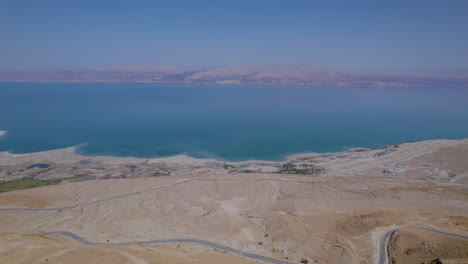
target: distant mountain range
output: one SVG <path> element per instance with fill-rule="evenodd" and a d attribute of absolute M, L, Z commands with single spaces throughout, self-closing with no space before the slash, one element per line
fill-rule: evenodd
<path fill-rule="evenodd" d="M 363 72 L 316 67 L 305 65 L 274 65 L 240 66 L 223 66 L 203 68 L 191 68 L 164 66 L 95 66 L 73 69 L 51 70 L 17 69 L 0 69 L 0 81 L 27 81 L 50 82 L 137 82 L 217 84 L 281 85 L 308 86 L 359 86 L 382 87 L 406 87 L 425 86 L 442 87 L 453 86 L 468 87 L 468 70 L 406 72 L 381 73 L 373 72 Z"/>

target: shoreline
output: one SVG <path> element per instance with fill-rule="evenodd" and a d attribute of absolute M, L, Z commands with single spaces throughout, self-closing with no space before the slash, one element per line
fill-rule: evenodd
<path fill-rule="evenodd" d="M 289 155 L 286 162 L 270 162 L 254 161 L 230 163 L 208 159 L 197 159 L 182 155 L 154 159 L 102 156 L 92 157 L 75 154 L 76 147 L 25 154 L 0 153 L 0 212 L 2 216 L 2 231 L 20 234 L 28 234 L 66 230 L 98 244 L 124 244 L 132 242 L 177 238 L 201 239 L 261 256 L 277 259 L 287 259 L 298 264 L 305 254 L 301 251 L 293 251 L 285 244 L 273 242 L 278 238 L 311 248 L 320 243 L 332 248 L 337 244 L 336 234 L 349 238 L 342 242 L 346 249 L 331 253 L 344 257 L 342 263 L 349 263 L 358 256 L 370 262 L 383 259 L 381 254 L 396 254 L 383 251 L 389 231 L 408 226 L 423 226 L 461 235 L 468 216 L 464 203 L 467 199 L 468 169 L 468 138 L 458 140 L 433 140 L 391 145 L 378 149 L 355 148 L 335 153 L 331 156 L 315 153 Z M 329 236 L 325 237 L 305 236 L 288 230 L 303 230 L 309 227 L 313 230 L 324 230 Z M 323 260 L 318 253 L 306 255 L 311 259 Z M 249 232 L 233 236 L 240 228 Z M 362 248 L 369 248 L 364 254 Z"/>
<path fill-rule="evenodd" d="M 140 178 L 166 176 L 174 176 L 196 174 L 222 174 L 226 175 L 245 174 L 287 174 L 300 177 L 311 175 L 322 177 L 351 176 L 382 177 L 407 175 L 406 171 L 413 171 L 419 180 L 423 176 L 422 172 L 431 169 L 424 166 L 408 166 L 402 162 L 407 159 L 440 150 L 441 148 L 468 145 L 468 138 L 457 140 L 449 140 L 441 139 L 388 145 L 378 149 L 360 148 L 351 148 L 344 151 L 328 153 L 316 153 L 312 152 L 287 155 L 282 161 L 255 160 L 235 161 L 226 161 L 209 158 L 195 158 L 184 154 L 166 157 L 150 158 L 103 156 L 89 156 L 77 153 L 78 146 L 60 149 L 22 154 L 13 154 L 9 152 L 0 152 L 0 180 L 4 181 L 17 180 L 28 178 L 43 180 L 66 180 L 109 179 Z M 430 177 L 446 181 L 451 172 L 443 170 Z"/>
<path fill-rule="evenodd" d="M 236 164 L 251 163 L 259 162 L 268 163 L 276 163 L 287 162 L 298 158 L 315 156 L 317 157 L 324 156 L 328 157 L 342 153 L 360 151 L 365 151 L 382 149 L 388 146 L 395 145 L 396 144 L 383 145 L 377 148 L 359 147 L 352 147 L 334 152 L 301 152 L 282 155 L 282 158 L 277 160 L 256 159 L 236 160 L 223 159 L 209 158 L 204 158 L 194 157 L 184 153 L 169 156 L 153 157 L 124 156 L 104 155 L 100 155 L 86 154 L 79 151 L 79 148 L 88 144 L 89 143 L 84 143 L 73 146 L 56 149 L 54 149 L 23 153 L 13 153 L 9 151 L 0 151 L 0 154 L 6 154 L 12 157 L 19 157 L 45 154 L 55 152 L 65 152 L 81 156 L 84 158 L 95 158 L 118 159 L 125 159 L 146 160 L 151 161 L 178 160 L 182 159 L 187 160 L 195 160 L 205 162 L 212 162 Z M 431 140 L 422 140 L 420 141 L 414 141 L 398 143 L 396 145 L 408 143 L 411 143 L 427 141 L 433 141 Z M 434 139 L 437 140 L 459 140 L 457 139 Z M 0 136 L 2 136 L 2 131 L 0 131 Z"/>
<path fill-rule="evenodd" d="M 273 160 L 251 159 L 234 161 L 226 159 L 206 158 L 200 158 L 191 156 L 183 153 L 169 156 L 153 157 L 124 156 L 104 155 L 100 155 L 86 154 L 79 152 L 79 148 L 88 144 L 89 143 L 84 143 L 73 146 L 56 149 L 45 150 L 41 151 L 22 153 L 12 153 L 9 151 L 0 151 L 0 154 L 6 154 L 12 157 L 20 157 L 25 156 L 45 154 L 53 152 L 65 152 L 70 153 L 87 158 L 125 159 L 144 160 L 151 161 L 178 160 L 182 159 L 187 160 L 195 160 L 205 162 L 210 161 L 208 162 L 229 163 L 238 164 L 259 162 L 268 163 L 277 163 L 286 162 L 300 158 L 307 157 L 328 157 L 344 153 L 366 151 L 384 149 L 391 146 L 411 143 L 426 142 L 442 140 L 448 140 L 455 141 L 468 140 L 468 137 L 464 138 L 456 139 L 445 139 L 447 138 L 423 140 L 408 141 L 392 144 L 383 145 L 379 147 L 350 147 L 339 151 L 323 152 L 315 152 L 311 151 L 286 154 L 282 155 L 280 160 Z M 8 131 L 0 130 L 0 137 L 6 135 Z"/>

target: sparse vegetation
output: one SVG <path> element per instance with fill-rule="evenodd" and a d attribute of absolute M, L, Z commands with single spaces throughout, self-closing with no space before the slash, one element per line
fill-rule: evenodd
<path fill-rule="evenodd" d="M 384 151 L 376 153 L 374 156 L 377 157 L 379 157 L 395 151 L 399 148 L 399 144 L 394 144 L 396 145 L 387 145 L 383 147 Z"/>
<path fill-rule="evenodd" d="M 77 174 L 71 177 L 65 178 L 63 179 L 65 180 L 80 180 L 85 179 L 89 176 L 85 174 Z"/>
<path fill-rule="evenodd" d="M 289 162 L 281 165 L 278 173 L 295 174 L 306 175 L 318 173 L 322 172 L 324 170 L 322 167 L 318 167 L 311 164 L 301 164 L 299 168 L 296 164 L 294 164 Z"/>
<path fill-rule="evenodd" d="M 168 176 L 169 176 L 171 172 L 168 170 L 163 169 L 159 168 L 158 167 L 157 171 L 150 175 L 150 177 Z"/>
<path fill-rule="evenodd" d="M 202 215 L 203 217 L 208 215 L 214 210 L 211 210 L 207 212 Z"/>
<path fill-rule="evenodd" d="M 136 166 L 134 165 L 129 165 L 127 166 L 133 174 L 134 171 L 135 173 Z"/>
<path fill-rule="evenodd" d="M 62 179 L 56 179 L 52 180 L 48 180 L 49 184 L 58 184 L 62 182 Z"/>
<path fill-rule="evenodd" d="M 228 164 L 224 164 L 223 168 L 224 166 L 224 169 L 236 168 L 233 166 Z"/>
<path fill-rule="evenodd" d="M 23 179 L 4 182 L 0 183 L 0 193 L 2 192 L 6 192 L 25 189 L 38 187 L 51 184 L 57 184 L 61 182 L 61 180 L 41 180 L 30 178 L 23 178 Z"/>
<path fill-rule="evenodd" d="M 301 263 L 306 264 L 310 262 L 306 259 L 306 258 L 302 258 L 300 262 Z"/>

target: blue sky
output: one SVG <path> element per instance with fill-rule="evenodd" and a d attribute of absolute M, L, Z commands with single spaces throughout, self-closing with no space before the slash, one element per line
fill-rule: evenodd
<path fill-rule="evenodd" d="M 238 64 L 301 64 L 365 70 L 386 70 L 445 69 L 468 68 L 468 1 L 447 0 L 365 1 L 299 1 L 254 1 L 202 1 L 123 1 L 75 0 L 45 1 L 0 0 L 0 67 L 73 67 L 91 65 L 151 65 L 206 66 Z"/>

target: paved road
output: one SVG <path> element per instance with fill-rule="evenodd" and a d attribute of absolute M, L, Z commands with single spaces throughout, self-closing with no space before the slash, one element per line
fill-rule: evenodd
<path fill-rule="evenodd" d="M 30 208 L 24 207 L 0 208 L 0 211 L 45 211 L 64 210 L 83 207 L 90 205 L 118 199 L 171 187 L 190 182 L 201 181 L 263 181 L 286 182 L 291 182 L 317 184 L 348 183 L 356 183 L 379 182 L 383 183 L 406 182 L 425 182 L 427 181 L 411 180 L 361 180 L 339 181 L 312 181 L 294 180 L 270 178 L 256 178 L 252 179 L 238 178 L 224 178 L 220 179 L 198 178 L 190 179 L 167 185 L 145 190 L 107 198 L 66 207 L 46 208 Z M 284 264 L 289 262 L 280 261 L 245 252 L 221 245 L 208 241 L 196 239 L 178 238 L 180 239 L 141 241 L 129 243 L 118 243 L 113 245 L 147 244 L 164 243 L 184 242 L 201 244 L 229 252 L 250 258 L 270 263 L 277 263 Z M 386 264 L 388 260 L 387 245 L 388 240 L 397 229 L 393 229 L 384 234 L 384 236 L 380 239 L 378 264 Z M 69 237 L 83 244 L 94 244 L 72 233 L 65 231 L 55 231 L 53 232 L 37 233 L 42 235 L 57 234 L 61 234 Z M 462 235 L 421 227 L 402 227 L 405 228 L 414 228 L 447 235 L 468 239 L 468 236 Z"/>
<path fill-rule="evenodd" d="M 300 183 L 321 184 L 344 183 L 358 183 L 377 182 L 384 183 L 407 182 L 424 182 L 426 181 L 412 180 L 360 180 L 338 181 L 314 181 L 292 180 L 285 179 L 267 178 L 254 178 L 250 179 L 238 178 L 219 178 L 215 179 L 205 178 L 196 178 L 182 181 L 176 183 L 145 190 L 112 197 L 102 199 L 90 202 L 78 204 L 70 206 L 64 207 L 56 207 L 38 208 L 22 207 L 0 208 L 0 211 L 47 211 L 64 210 L 83 207 L 86 206 L 118 199 L 140 194 L 159 190 L 161 189 L 173 187 L 182 184 L 190 182 L 201 181 L 263 181 L 286 182 L 295 182 Z"/>
<path fill-rule="evenodd" d="M 393 235 L 396 231 L 398 229 L 394 229 L 385 233 L 381 238 L 379 244 L 379 253 L 378 264 L 387 264 L 388 255 L 387 248 L 388 250 L 387 243 L 388 245 L 388 240 L 392 234 Z"/>
<path fill-rule="evenodd" d="M 145 241 L 141 241 L 117 243 L 108 243 L 117 246 L 140 245 L 171 243 L 194 243 L 203 245 L 223 251 L 242 256 L 252 259 L 268 263 L 279 264 L 291 264 L 288 262 L 282 261 L 246 252 L 205 240 L 186 238 L 177 238 L 173 239 L 164 239 Z M 378 264 L 387 264 L 389 260 L 388 257 L 388 239 L 399 229 L 418 229 L 461 238 L 468 239 L 468 235 L 463 235 L 422 227 L 401 227 L 387 231 L 381 238 L 379 244 L 379 251 Z M 29 235 L 45 235 L 60 234 L 69 237 L 82 244 L 88 245 L 89 244 L 98 244 L 89 241 L 73 233 L 65 231 L 53 231 L 51 232 L 34 233 Z"/>
<path fill-rule="evenodd" d="M 393 229 L 387 232 L 381 237 L 379 247 L 379 251 L 378 264 L 385 264 L 389 263 L 388 254 L 388 241 L 391 236 L 399 229 L 408 228 L 424 230 L 426 231 L 433 232 L 450 236 L 458 237 L 461 238 L 468 239 L 468 235 L 463 235 L 452 233 L 446 232 L 444 231 L 431 229 L 423 227 L 401 227 L 397 229 Z"/>
<path fill-rule="evenodd" d="M 200 239 L 180 238 L 174 239 L 164 239 L 145 241 L 128 242 L 120 243 L 108 243 L 117 246 L 140 245 L 156 244 L 169 243 L 194 243 L 203 245 L 223 251 L 238 255 L 259 261 L 267 263 L 278 264 L 291 264 L 291 263 L 258 255 L 235 249 L 212 242 Z M 45 235 L 60 234 L 69 237 L 82 244 L 88 245 L 91 244 L 98 244 L 89 241 L 73 233 L 65 231 L 54 231 L 52 232 L 34 233 L 29 235 Z"/>

